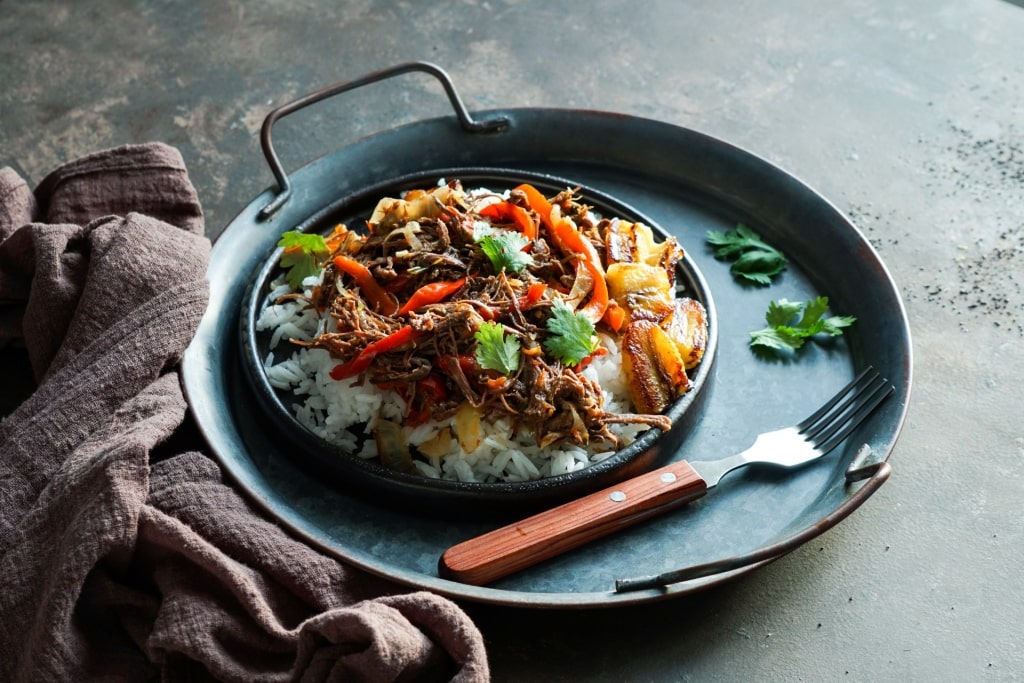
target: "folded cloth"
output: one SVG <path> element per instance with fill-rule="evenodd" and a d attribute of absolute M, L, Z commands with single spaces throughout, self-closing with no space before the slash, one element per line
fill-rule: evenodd
<path fill-rule="evenodd" d="M 154 144 L 110 149 L 61 166 L 32 191 L 14 170 L 0 168 L 0 346 L 24 346 L 38 386 L 0 424 L 0 680 L 233 680 L 238 681 L 319 680 L 485 680 L 490 676 L 481 634 L 461 609 L 445 598 L 426 592 L 409 592 L 328 558 L 283 532 L 223 481 L 217 464 L 205 455 L 187 413 L 176 367 L 202 316 L 209 293 L 204 278 L 209 243 L 203 236 L 203 214 L 180 154 L 168 145 Z"/>

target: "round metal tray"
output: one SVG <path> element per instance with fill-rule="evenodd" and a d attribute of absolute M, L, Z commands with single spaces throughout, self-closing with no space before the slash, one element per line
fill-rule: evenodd
<path fill-rule="evenodd" d="M 905 419 L 910 394 L 912 361 L 908 323 L 897 289 L 874 249 L 841 212 L 802 182 L 760 158 L 721 141 L 678 126 L 619 114 L 558 109 L 514 109 L 480 113 L 478 121 L 500 121 L 500 125 L 472 133 L 459 115 L 421 121 L 365 138 L 304 166 L 282 182 L 288 191 L 268 190 L 245 207 L 214 244 L 209 269 L 211 303 L 183 362 L 183 380 L 192 413 L 212 452 L 239 488 L 267 513 L 304 540 L 349 563 L 405 585 L 471 601 L 531 607 L 603 607 L 657 600 L 690 593 L 734 578 L 764 565 L 830 528 L 859 507 L 889 476 L 888 460 Z M 480 519 L 438 519 L 351 496 L 299 465 L 271 438 L 246 383 L 237 349 L 238 321 L 251 274 L 257 272 L 283 231 L 312 221 L 340 198 L 403 175 L 446 175 L 454 167 L 497 168 L 558 176 L 591 187 L 636 208 L 676 237 L 708 281 L 718 312 L 718 353 L 697 420 L 671 459 L 711 459 L 745 449 L 757 433 L 791 424 L 808 414 L 865 365 L 873 365 L 896 386 L 896 393 L 839 450 L 799 471 L 788 473 L 751 469 L 730 475 L 703 500 L 483 588 L 440 579 L 436 561 L 447 547 L 496 526 Z M 748 331 L 762 326 L 770 299 L 804 300 L 820 294 L 830 297 L 833 310 L 858 320 L 839 340 L 810 344 L 791 360 L 760 357 L 748 348 Z M 786 253 L 790 267 L 770 288 L 747 287 L 735 282 L 726 263 L 716 261 L 703 239 L 707 230 L 729 230 L 742 221 Z M 616 581 L 654 576 L 647 589 L 617 592 Z"/>

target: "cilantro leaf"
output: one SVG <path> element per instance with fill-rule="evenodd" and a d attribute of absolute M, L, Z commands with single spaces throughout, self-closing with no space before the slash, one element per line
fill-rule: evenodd
<path fill-rule="evenodd" d="M 798 349 L 803 345 L 804 341 L 801 337 L 792 335 L 786 327 L 769 327 L 749 333 L 751 337 L 750 346 L 755 347 L 765 348 L 777 351 L 790 351 Z"/>
<path fill-rule="evenodd" d="M 533 256 L 522 250 L 532 242 L 518 232 L 493 232 L 489 234 L 484 234 L 476 241 L 490 260 L 496 272 L 504 270 L 511 272 L 518 272 L 534 263 Z"/>
<path fill-rule="evenodd" d="M 501 231 L 487 222 L 482 220 L 474 221 L 473 228 L 473 241 L 478 243 L 487 236 L 492 236 L 500 233 Z"/>
<path fill-rule="evenodd" d="M 850 316 L 826 316 L 829 301 L 827 297 L 819 296 L 804 303 L 792 302 L 785 299 L 770 302 L 766 316 L 767 327 L 750 333 L 752 347 L 759 347 L 779 351 L 794 351 L 802 347 L 806 340 L 820 334 L 835 336 L 841 335 L 844 329 L 854 323 L 856 319 Z"/>
<path fill-rule="evenodd" d="M 823 328 L 822 333 L 831 336 L 839 336 L 843 334 L 843 329 L 852 325 L 857 319 L 851 316 L 832 316 L 822 320 Z"/>
<path fill-rule="evenodd" d="M 791 302 L 784 298 L 777 301 L 770 302 L 766 318 L 766 322 L 773 327 L 782 326 L 786 324 L 799 314 L 804 305 L 799 302 Z"/>
<path fill-rule="evenodd" d="M 317 274 L 320 270 L 324 258 L 329 254 L 329 250 L 323 237 L 318 234 L 309 234 L 296 231 L 283 232 L 277 246 L 285 248 L 280 260 L 281 267 L 287 269 L 286 279 L 290 287 L 294 290 L 301 289 L 302 281 L 307 277 Z"/>
<path fill-rule="evenodd" d="M 756 232 L 741 223 L 733 230 L 727 233 L 719 231 L 707 231 L 705 240 L 715 248 L 715 254 L 718 259 L 733 260 L 731 270 L 736 277 L 761 285 L 769 285 L 773 277 L 779 274 L 786 268 L 787 260 L 782 252 L 766 243 Z"/>
<path fill-rule="evenodd" d="M 547 320 L 547 328 L 552 335 L 542 342 L 545 350 L 565 365 L 572 366 L 578 365 L 582 360 L 597 350 L 599 344 L 593 323 L 583 314 L 574 312 L 565 302 L 558 301 L 552 308 L 552 317 Z"/>
<path fill-rule="evenodd" d="M 473 335 L 478 343 L 475 354 L 477 363 L 483 368 L 497 371 L 504 375 L 508 375 L 518 370 L 520 358 L 520 342 L 514 335 L 506 335 L 504 326 L 498 323 L 484 321 Z"/>

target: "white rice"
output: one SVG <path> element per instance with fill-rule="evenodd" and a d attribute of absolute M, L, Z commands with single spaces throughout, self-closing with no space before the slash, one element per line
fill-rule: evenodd
<path fill-rule="evenodd" d="M 328 375 L 338 363 L 326 350 L 297 347 L 288 343 L 288 339 L 311 340 L 329 324 L 302 301 L 290 300 L 266 306 L 255 327 L 259 331 L 271 331 L 270 352 L 264 362 L 267 378 L 274 388 L 292 393 L 296 399 L 293 408 L 297 420 L 328 442 L 368 459 L 376 457 L 376 445 L 372 435 L 373 422 L 380 417 L 401 423 L 406 408 L 399 394 L 353 377 L 338 382 Z M 614 454 L 607 443 L 593 444 L 590 450 L 571 444 L 540 448 L 533 434 L 521 429 L 513 436 L 509 419 L 494 422 L 484 421 L 481 445 L 469 453 L 463 452 L 457 439 L 452 439 L 450 450 L 441 457 L 413 460 L 416 471 L 426 477 L 473 482 L 521 482 L 577 471 Z M 595 358 L 582 374 L 601 385 L 605 411 L 623 413 L 632 410 L 622 372 L 619 348 L 615 338 L 599 333 L 602 345 L 609 353 Z M 452 424 L 452 420 L 403 427 L 407 442 L 413 446 L 421 444 Z M 619 448 L 631 443 L 647 425 L 615 425 L 609 427 L 620 440 Z M 277 282 L 267 299 L 272 302 L 290 291 L 286 283 Z M 303 282 L 307 296 L 319 279 L 312 276 Z"/>

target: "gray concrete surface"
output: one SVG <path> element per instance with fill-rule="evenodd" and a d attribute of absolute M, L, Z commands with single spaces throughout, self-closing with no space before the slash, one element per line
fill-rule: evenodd
<path fill-rule="evenodd" d="M 1022 581 L 1024 445 L 1020 390 L 1024 375 L 1024 10 L 1000 0 L 845 0 L 581 2 L 526 0 L 441 0 L 431 3 L 350 0 L 328 3 L 288 0 L 185 2 L 110 0 L 80 2 L 0 0 L 0 160 L 34 181 L 65 160 L 122 143 L 162 140 L 181 148 L 203 201 L 211 238 L 272 179 L 258 150 L 258 127 L 269 108 L 323 85 L 413 58 L 433 60 L 449 70 L 472 109 L 524 106 L 588 108 L 623 112 L 696 128 L 762 155 L 808 182 L 850 215 L 879 250 L 904 295 L 914 335 L 916 374 L 910 416 L 892 460 L 894 476 L 866 505 L 832 531 L 740 581 L 686 599 L 608 611 L 529 611 L 466 605 L 486 635 L 495 681 L 1007 681 L 1024 679 L 1024 585 Z M 444 112 L 443 103 L 419 84 L 399 92 L 376 86 L 354 101 L 308 116 L 279 139 L 292 166 L 367 132 Z"/>

